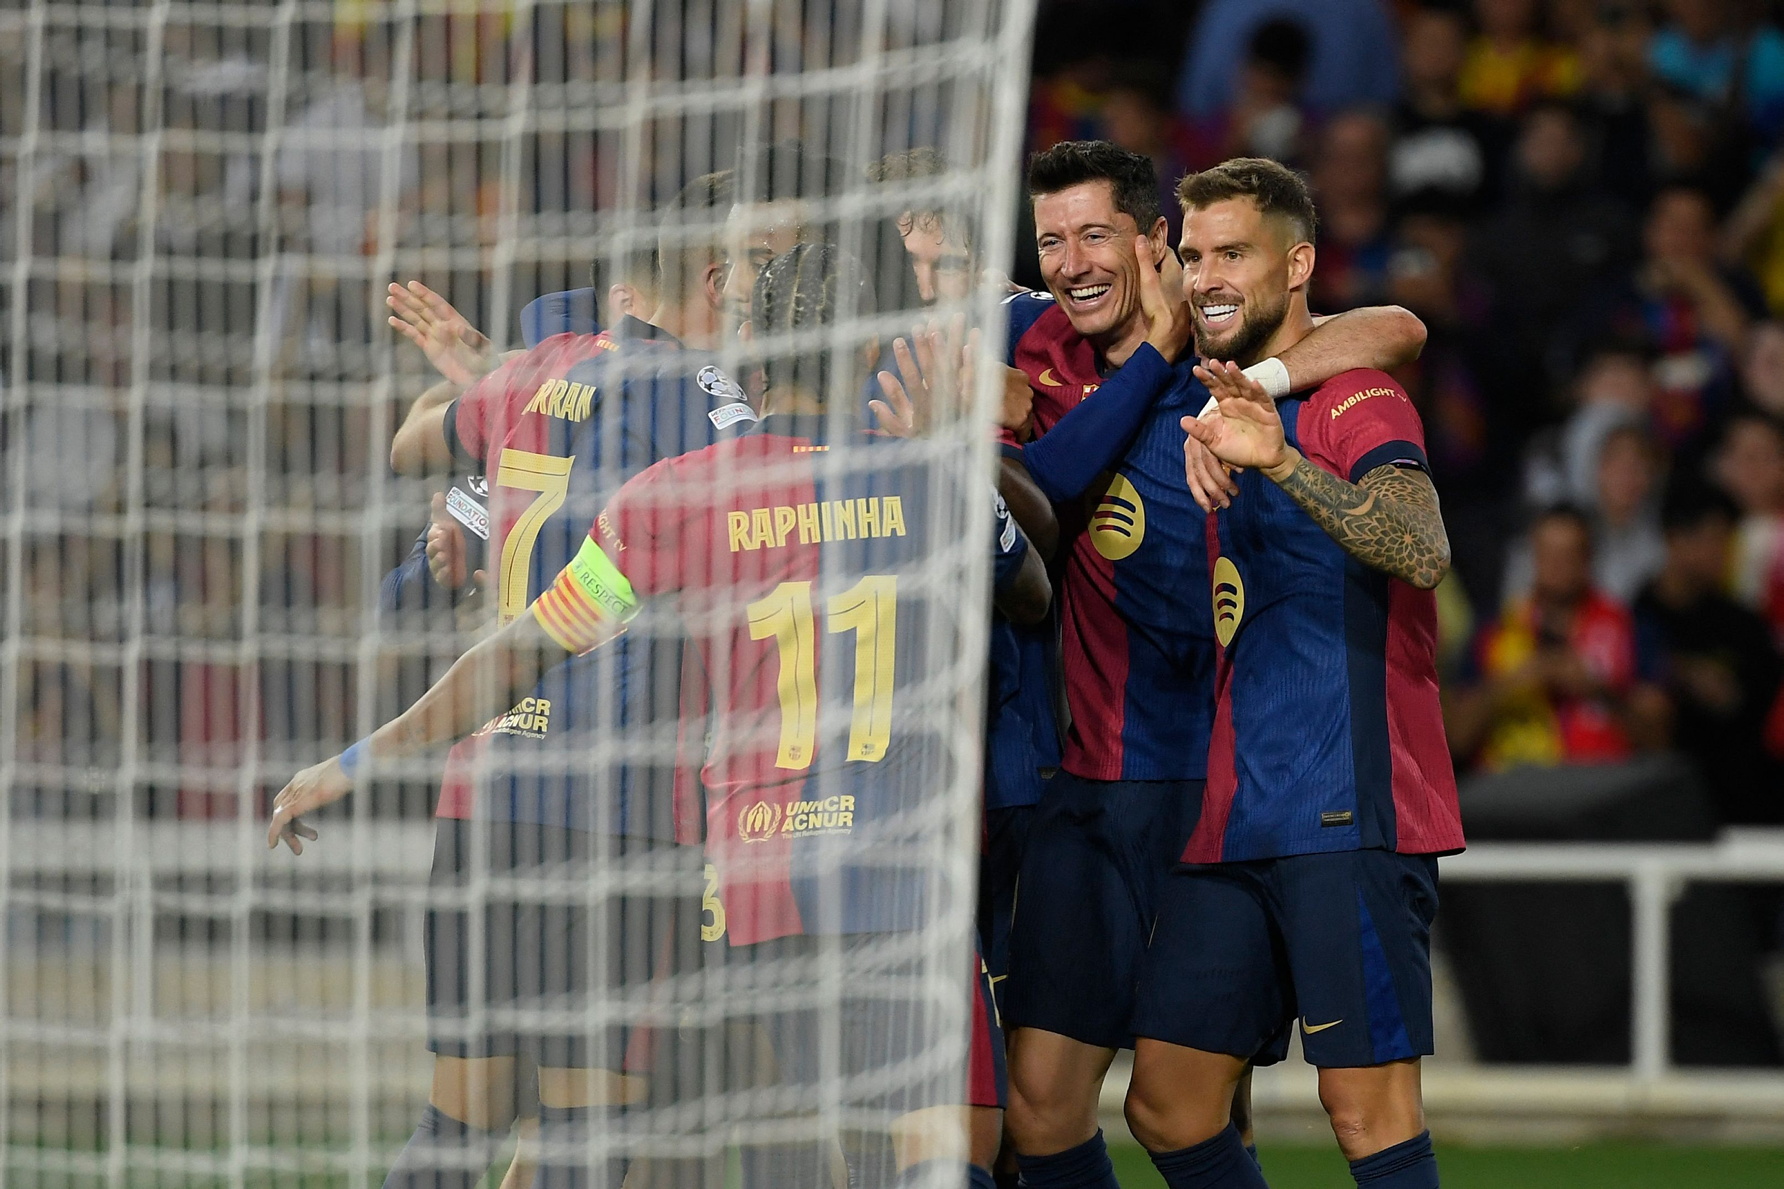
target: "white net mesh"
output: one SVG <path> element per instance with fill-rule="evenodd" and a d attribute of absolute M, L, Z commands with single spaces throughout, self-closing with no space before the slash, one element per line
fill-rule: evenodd
<path fill-rule="evenodd" d="M 989 432 L 939 390 L 915 439 L 864 438 L 868 350 L 930 315 L 979 327 L 976 409 L 992 400 L 1003 286 L 980 271 L 1009 254 L 1031 0 L 301 0 L 7 4 L 0 13 L 0 593 L 0 920 L 0 1141 L 5 1185 L 363 1184 L 450 1185 L 487 1173 L 548 1185 L 828 1185 L 843 1158 L 867 1185 L 950 1143 L 966 1093 L 989 525 Z M 299 857 L 266 850 L 268 806 L 289 777 L 409 708 L 467 647 L 537 599 L 625 483 L 651 462 L 749 429 L 764 388 L 782 403 L 750 440 L 800 441 L 754 467 L 727 460 L 630 500 L 635 521 L 719 524 L 662 546 L 664 573 L 628 572 L 643 602 L 626 647 L 597 649 L 554 692 L 530 690 L 442 784 L 442 746 L 367 764 L 357 793 L 311 818 L 323 835 Z M 493 341 L 465 340 L 440 371 L 384 322 L 387 283 L 420 279 Z M 433 578 L 416 534 L 484 517 L 490 539 L 459 526 L 466 572 Z M 429 1146 L 410 1136 L 430 1091 L 434 1103 L 477 1133 Z M 393 436 L 415 425 L 424 459 L 391 472 Z M 480 669 L 465 696 L 497 701 L 507 685 Z M 800 241 L 838 251 L 767 264 Z M 939 1140 L 910 1119 L 946 1107 Z"/>

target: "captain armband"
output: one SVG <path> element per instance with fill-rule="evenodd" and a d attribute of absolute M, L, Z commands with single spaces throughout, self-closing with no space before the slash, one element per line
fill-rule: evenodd
<path fill-rule="evenodd" d="M 568 652 L 581 655 L 619 634 L 625 624 L 636 615 L 641 604 L 630 583 L 592 538 L 585 540 L 577 555 L 533 606 L 533 615 L 545 631 Z"/>

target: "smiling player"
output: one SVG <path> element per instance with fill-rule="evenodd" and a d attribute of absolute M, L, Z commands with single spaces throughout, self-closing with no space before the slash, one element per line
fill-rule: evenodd
<path fill-rule="evenodd" d="M 1227 479 L 1209 454 L 1199 488 L 1185 486 L 1179 417 L 1199 411 L 1208 395 L 1190 372 L 1190 313 L 1180 296 L 1151 160 L 1104 142 L 1064 142 L 1032 158 L 1029 176 L 1041 266 L 1050 291 L 1010 299 L 1010 357 L 1034 388 L 1033 442 L 1017 451 L 1043 491 L 1061 506 L 1063 569 L 1061 597 L 1064 685 L 1071 722 L 1060 767 L 1037 808 L 1022 864 L 1005 1009 L 1012 1032 L 1009 1127 L 1026 1183 L 1038 1189 L 1115 1185 L 1095 1115 L 1101 1082 L 1117 1049 L 1132 1045 L 1129 1019 L 1137 967 L 1153 920 L 1153 887 L 1174 861 L 1200 802 L 1213 709 L 1214 624 L 1191 593 L 1207 590 L 1208 562 L 1197 499 L 1228 499 Z M 1418 355 L 1423 325 L 1400 309 L 1343 314 L 1258 369 L 1281 387 L 1315 382 L 1357 366 L 1390 366 Z M 1047 683 L 1024 672 L 1026 690 L 1045 691 Z M 1039 669 L 1033 636 L 1025 659 Z"/>
<path fill-rule="evenodd" d="M 1319 1069 L 1319 1093 L 1357 1184 L 1368 1189 L 1437 1189 L 1437 1169 L 1419 1098 L 1419 1057 L 1432 1051 L 1429 931 L 1436 907 L 1436 855 L 1460 850 L 1464 841 L 1435 683 L 1436 585 L 1449 566 L 1448 544 L 1426 462 L 1419 419 L 1407 396 L 1387 374 L 1360 368 L 1275 402 L 1238 368 L 1302 342 L 1314 329 L 1305 298 L 1314 267 L 1315 211 L 1303 181 L 1273 161 L 1241 158 L 1185 178 L 1177 190 L 1186 214 L 1180 251 L 1201 354 L 1212 362 L 1199 371 L 1219 401 L 1216 413 L 1182 419 L 1190 444 L 1243 469 L 1239 498 L 1208 520 L 1209 593 L 1219 651 L 1216 712 L 1201 817 L 1176 869 L 1159 887 L 1157 928 L 1144 960 L 1135 1011 L 1136 1057 L 1127 1118 L 1171 1189 L 1264 1186 L 1226 1115 L 1248 1061 L 1279 1059 L 1298 1015 L 1307 1059 Z"/>

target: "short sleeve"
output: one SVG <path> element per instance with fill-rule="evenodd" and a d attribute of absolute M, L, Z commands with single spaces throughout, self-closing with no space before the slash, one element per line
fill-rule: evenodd
<path fill-rule="evenodd" d="M 1322 386 L 1302 405 L 1299 436 L 1302 452 L 1320 466 L 1352 482 L 1382 465 L 1399 465 L 1429 472 L 1422 423 L 1406 392 L 1390 377 L 1378 371 L 1361 370 L 1346 373 Z"/>
<path fill-rule="evenodd" d="M 488 449 L 495 434 L 495 422 L 510 385 L 517 377 L 522 358 L 504 364 L 475 382 L 455 400 L 448 410 L 443 427 L 448 447 L 453 457 L 460 465 L 480 474 L 484 472 Z"/>
<path fill-rule="evenodd" d="M 672 493 L 699 489 L 685 478 L 670 474 L 675 460 L 666 460 L 650 466 L 624 484 L 596 519 L 589 534 L 642 597 L 679 589 L 684 581 L 683 523 L 689 512 L 689 498 Z"/>
<path fill-rule="evenodd" d="M 1002 496 L 994 491 L 994 590 L 1000 593 L 1007 590 L 1019 578 L 1030 546 L 1025 536 L 1021 533 Z"/>

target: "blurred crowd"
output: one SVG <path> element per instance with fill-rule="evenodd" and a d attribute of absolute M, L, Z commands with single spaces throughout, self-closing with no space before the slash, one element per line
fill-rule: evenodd
<path fill-rule="evenodd" d="M 1154 157 L 1165 188 L 1184 173 L 1235 155 L 1268 155 L 1307 171 L 1321 207 L 1314 308 L 1324 313 L 1389 301 L 1414 309 L 1431 331 L 1423 357 L 1400 377 L 1420 407 L 1455 552 L 1456 579 L 1445 587 L 1446 710 L 1452 746 L 1463 769 L 1492 773 L 1521 764 L 1606 763 L 1669 748 L 1692 757 L 1724 822 L 1784 823 L 1784 283 L 1784 5 L 1752 0 L 1209 0 L 1190 7 L 1059 0 L 1043 7 L 1028 128 L 1031 145 L 1102 136 Z"/>
<path fill-rule="evenodd" d="M 1395 301 L 1419 313 L 1431 333 L 1423 358 L 1400 378 L 1421 407 L 1455 553 L 1456 578 L 1442 589 L 1450 735 L 1463 768 L 1488 773 L 1527 763 L 1612 762 L 1662 748 L 1693 756 L 1726 822 L 1784 822 L 1784 3 L 1761 0 L 1041 0 L 1027 142 L 1102 136 L 1154 157 L 1166 192 L 1183 173 L 1237 154 L 1268 154 L 1308 171 L 1321 206 L 1316 310 Z M 0 428 L 0 457 L 32 460 L 23 577 L 20 759 L 75 813 L 81 777 L 108 796 L 125 750 L 155 778 L 149 805 L 232 812 L 244 736 L 267 735 L 259 760 L 271 767 L 356 732 L 359 654 L 370 577 L 401 557 L 415 526 L 391 524 L 378 550 L 362 547 L 377 425 L 423 366 L 384 332 L 374 298 L 389 276 L 425 276 L 482 325 L 499 328 L 533 295 L 588 283 L 587 243 L 616 201 L 618 148 L 592 120 L 620 38 L 610 5 L 539 3 L 525 39 L 502 11 L 427 14 L 406 36 L 375 7 L 344 1 L 276 36 L 273 22 L 217 25 L 208 8 L 176 6 L 150 62 L 142 29 L 53 15 L 40 38 L 0 37 L 0 265 L 25 282 L 0 289 L 6 325 L 0 371 L 41 385 Z M 656 129 L 655 154 L 679 173 L 737 140 L 716 123 L 701 137 Z M 674 37 L 675 70 L 723 74 L 722 50 Z M 776 25 L 774 59 L 796 66 L 818 26 Z M 517 96 L 551 115 L 520 130 L 501 116 Z M 1020 233 L 1014 276 L 1038 283 Z"/>

